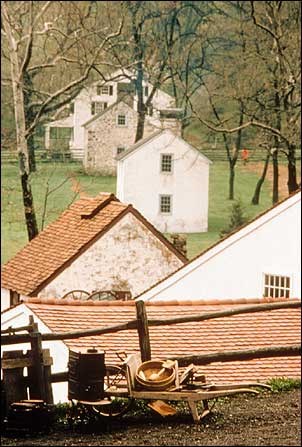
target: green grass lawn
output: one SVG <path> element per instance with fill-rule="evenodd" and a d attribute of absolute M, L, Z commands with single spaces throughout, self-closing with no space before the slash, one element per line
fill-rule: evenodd
<path fill-rule="evenodd" d="M 54 220 L 75 200 L 79 197 L 72 188 L 77 180 L 85 192 L 92 196 L 102 191 L 115 193 L 116 185 L 116 177 L 87 176 L 79 163 L 39 163 L 37 173 L 32 174 L 32 186 L 38 223 L 40 230 L 42 225 L 46 194 L 48 190 L 48 194 L 46 206 L 46 214 L 44 226 Z M 2 164 L 1 205 L 1 221 L 2 225 L 1 238 L 1 263 L 6 262 L 18 252 L 27 242 L 27 235 L 24 220 L 20 182 L 17 165 Z M 216 162 L 211 165 L 210 174 L 209 209 L 209 231 L 205 233 L 192 233 L 187 235 L 188 258 L 193 257 L 217 241 L 221 230 L 228 225 L 231 202 L 227 200 L 228 192 L 228 165 L 224 162 Z M 271 192 L 268 186 L 265 182 L 262 193 L 260 205 L 254 206 L 250 204 L 252 196 L 258 176 L 246 170 L 239 164 L 236 169 L 235 190 L 235 196 L 241 199 L 248 217 L 252 218 L 271 206 Z"/>

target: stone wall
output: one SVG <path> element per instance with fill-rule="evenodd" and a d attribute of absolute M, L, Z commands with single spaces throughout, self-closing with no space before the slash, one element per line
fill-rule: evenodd
<path fill-rule="evenodd" d="M 116 156 L 118 147 L 128 148 L 134 144 L 138 117 L 136 112 L 123 102 L 119 102 L 86 126 L 86 138 L 84 164 L 85 170 L 89 173 L 97 173 L 105 175 L 116 175 Z M 144 131 L 144 138 L 152 134 L 157 129 L 146 120 Z M 126 125 L 122 126 L 117 124 L 117 116 L 122 114 L 126 115 Z"/>
<path fill-rule="evenodd" d="M 59 298 L 69 291 L 79 289 L 84 290 L 90 293 L 100 290 L 129 290 L 134 297 L 183 265 L 182 261 L 143 224 L 133 214 L 129 213 L 72 263 L 38 294 L 42 297 L 55 297 Z"/>

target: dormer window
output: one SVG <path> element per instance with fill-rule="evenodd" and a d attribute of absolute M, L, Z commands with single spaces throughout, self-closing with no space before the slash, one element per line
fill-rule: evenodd
<path fill-rule="evenodd" d="M 161 172 L 164 173 L 172 173 L 172 154 L 161 154 Z"/>
<path fill-rule="evenodd" d="M 91 114 L 94 115 L 102 112 L 107 108 L 108 104 L 107 102 L 95 101 L 91 103 Z"/>
<path fill-rule="evenodd" d="M 124 114 L 118 114 L 117 117 L 117 125 L 120 126 L 126 126 L 127 124 L 126 119 L 126 115 Z"/>
<path fill-rule="evenodd" d="M 112 96 L 113 94 L 113 86 L 111 85 L 98 85 L 97 88 L 97 95 L 108 95 Z"/>

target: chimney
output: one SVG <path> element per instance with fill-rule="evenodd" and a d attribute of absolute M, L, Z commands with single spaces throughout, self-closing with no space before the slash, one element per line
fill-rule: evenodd
<path fill-rule="evenodd" d="M 169 129 L 176 135 L 180 137 L 181 137 L 182 131 L 181 133 L 183 114 L 183 109 L 177 108 L 171 108 L 167 109 L 161 109 L 160 112 L 160 120 L 162 129 Z"/>
<path fill-rule="evenodd" d="M 172 234 L 171 235 L 172 243 L 176 249 L 180 252 L 185 256 L 187 256 L 187 240 L 185 235 L 181 235 L 176 233 Z"/>

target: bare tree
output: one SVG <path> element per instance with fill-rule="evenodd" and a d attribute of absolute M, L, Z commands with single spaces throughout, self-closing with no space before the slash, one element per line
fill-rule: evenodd
<path fill-rule="evenodd" d="M 106 62 L 106 52 L 114 43 L 114 39 L 119 36 L 122 28 L 122 18 L 113 31 L 102 24 L 98 23 L 91 7 L 93 2 L 63 2 L 43 1 L 13 2 L 3 1 L 1 4 L 2 32 L 10 70 L 10 81 L 12 86 L 16 133 L 16 140 L 26 225 L 29 240 L 33 239 L 38 233 L 34 204 L 29 175 L 34 166 L 30 154 L 30 145 L 33 133 L 38 125 L 53 112 L 65 106 L 79 91 L 83 84 L 89 77 L 102 56 Z"/>

